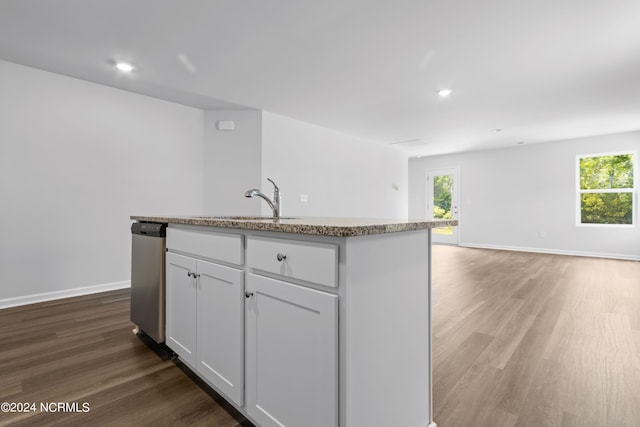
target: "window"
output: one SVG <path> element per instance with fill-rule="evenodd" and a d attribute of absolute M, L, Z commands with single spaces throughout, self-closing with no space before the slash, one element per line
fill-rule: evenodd
<path fill-rule="evenodd" d="M 634 209 L 635 205 L 634 162 L 634 153 L 578 156 L 577 160 L 578 176 L 577 206 L 578 214 L 578 224 L 585 225 L 633 225 L 635 216 Z"/>

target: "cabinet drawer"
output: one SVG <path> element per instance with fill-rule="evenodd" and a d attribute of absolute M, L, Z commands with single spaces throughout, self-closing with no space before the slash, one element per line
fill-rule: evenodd
<path fill-rule="evenodd" d="M 190 254 L 207 259 L 216 260 L 238 265 L 243 265 L 242 235 L 186 230 L 169 226 L 167 229 L 167 249 Z"/>
<path fill-rule="evenodd" d="M 338 287 L 338 245 L 282 239 L 255 237 L 247 237 L 247 265 L 251 268 L 271 273 L 315 283 L 326 286 Z"/>

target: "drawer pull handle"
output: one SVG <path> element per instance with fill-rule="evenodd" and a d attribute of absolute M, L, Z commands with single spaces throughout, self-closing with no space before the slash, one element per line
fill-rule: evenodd
<path fill-rule="evenodd" d="M 281 262 L 287 258 L 286 254 L 278 253 L 277 255 L 277 259 L 280 263 Z"/>
<path fill-rule="evenodd" d="M 245 292 L 245 298 L 249 299 L 249 298 L 253 296 L 255 294 L 252 292 Z"/>

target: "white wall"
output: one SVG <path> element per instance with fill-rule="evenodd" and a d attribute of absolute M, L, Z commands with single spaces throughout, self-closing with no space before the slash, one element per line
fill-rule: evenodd
<path fill-rule="evenodd" d="M 130 215 L 235 214 L 271 214 L 262 200 L 241 197 L 246 189 L 257 187 L 270 194 L 272 190 L 265 177 L 271 177 L 283 188 L 283 215 L 392 217 L 407 217 L 407 162 L 405 154 L 391 148 L 378 146 L 323 128 L 269 113 L 257 111 L 204 111 L 10 63 L 0 61 L 0 283 L 0 307 L 127 286 L 130 276 Z M 217 120 L 235 120 L 237 129 L 231 133 L 215 130 Z M 299 202 L 300 193 L 309 194 L 309 203 Z"/>
<path fill-rule="evenodd" d="M 407 176 L 408 161 L 404 153 L 394 148 L 379 146 L 325 128 L 267 112 L 263 112 L 262 121 L 263 126 L 262 141 L 263 152 L 261 189 L 270 195 L 273 187 L 265 179 L 270 177 L 281 187 L 283 200 L 282 216 L 376 217 L 381 218 L 406 218 L 408 209 L 407 202 L 408 187 Z M 263 214 L 270 214 L 270 208 L 261 200 Z M 308 203 L 300 202 L 300 194 L 308 194 Z"/>
<path fill-rule="evenodd" d="M 47 294 L 46 298 L 74 294 L 70 289 L 94 286 L 127 286 L 130 278 L 130 215 L 202 213 L 203 169 L 201 158 L 203 139 L 203 111 L 6 62 L 0 62 L 0 307 L 32 301 L 35 294 Z"/>
<path fill-rule="evenodd" d="M 640 156 L 640 132 L 628 133 L 594 137 L 494 150 L 415 159 L 409 160 L 409 212 L 412 217 L 426 217 L 426 190 L 425 169 L 460 165 L 460 245 L 625 258 L 640 259 L 640 217 L 635 228 L 595 227 L 576 226 L 576 155 L 633 150 Z M 547 234 L 543 240 L 538 235 L 541 231 Z"/>
<path fill-rule="evenodd" d="M 243 196 L 246 190 L 261 186 L 261 173 L 262 151 L 261 143 L 262 123 L 262 112 L 254 110 L 217 110 L 205 112 L 204 143 L 204 213 L 215 215 L 259 215 L 261 207 L 257 200 L 248 199 Z M 231 131 L 222 131 L 217 129 L 216 122 L 229 120 L 235 122 L 235 129 Z"/>

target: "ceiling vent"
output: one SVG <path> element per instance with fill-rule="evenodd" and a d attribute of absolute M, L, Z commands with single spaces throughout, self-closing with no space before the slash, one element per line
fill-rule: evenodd
<path fill-rule="evenodd" d="M 419 148 L 423 147 L 427 144 L 424 140 L 417 138 L 413 139 L 395 142 L 391 143 L 390 145 L 397 147 L 403 148 L 404 149 Z"/>

